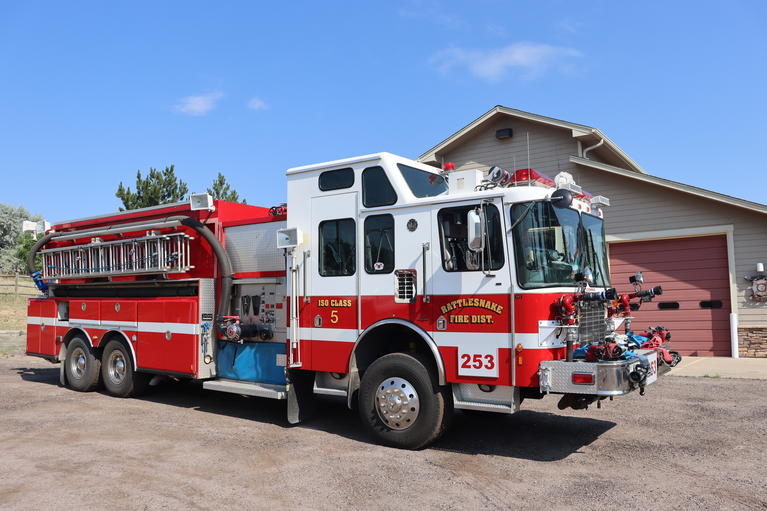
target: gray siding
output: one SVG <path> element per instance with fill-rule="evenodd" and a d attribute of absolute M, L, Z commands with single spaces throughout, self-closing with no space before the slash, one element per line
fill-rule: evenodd
<path fill-rule="evenodd" d="M 497 120 L 477 129 L 477 133 L 466 139 L 455 149 L 437 155 L 440 161 L 453 161 L 457 170 L 474 169 L 481 169 L 485 171 L 490 167 L 495 165 L 514 170 L 528 167 L 527 135 L 529 134 L 530 162 L 529 167 L 552 177 L 560 171 L 569 171 L 574 167 L 569 161 L 569 156 L 577 154 L 577 142 L 572 137 L 569 130 L 547 126 L 517 119 L 510 118 Z M 513 138 L 505 140 L 496 140 L 495 135 L 496 129 L 513 128 Z"/>
<path fill-rule="evenodd" d="M 616 175 L 595 169 L 577 166 L 569 162 L 569 157 L 577 154 L 577 143 L 569 130 L 546 126 L 518 119 L 509 118 L 498 120 L 478 129 L 476 134 L 463 140 L 460 145 L 437 156 L 442 161 L 453 161 L 458 169 L 487 169 L 495 164 L 510 169 L 528 168 L 526 134 L 530 133 L 530 167 L 552 177 L 560 171 L 570 172 L 584 189 L 595 195 L 604 195 L 610 199 L 612 206 L 605 211 L 607 234 L 616 234 L 715 226 L 733 224 L 737 293 L 737 308 L 740 326 L 767 326 L 767 305 L 754 305 L 745 298 L 749 284 L 742 275 L 753 273 L 757 262 L 767 263 L 767 217 L 761 214 Z M 502 141 L 495 140 L 495 130 L 509 127 L 514 130 L 513 139 Z M 606 158 L 603 148 L 589 154 L 594 160 L 615 164 L 614 158 Z"/>

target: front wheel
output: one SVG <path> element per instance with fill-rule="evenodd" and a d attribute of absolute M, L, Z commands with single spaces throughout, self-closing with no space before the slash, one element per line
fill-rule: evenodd
<path fill-rule="evenodd" d="M 117 340 L 113 340 L 108 343 L 104 349 L 102 359 L 102 376 L 105 388 L 111 394 L 118 397 L 130 397 L 140 394 L 146 390 L 148 386 L 150 375 L 141 373 L 136 373 L 133 366 L 131 356 L 124 344 Z"/>
<path fill-rule="evenodd" d="M 452 415 L 452 398 L 447 388 L 438 386 L 435 376 L 428 370 L 428 365 L 420 355 L 412 353 L 395 353 L 384 356 L 377 360 L 365 371 L 361 383 L 359 395 L 359 412 L 365 428 L 382 443 L 395 447 L 409 449 L 420 449 L 435 441 L 445 430 Z"/>

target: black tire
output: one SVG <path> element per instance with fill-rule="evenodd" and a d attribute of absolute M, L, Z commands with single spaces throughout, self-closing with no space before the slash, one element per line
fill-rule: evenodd
<path fill-rule="evenodd" d="M 74 390 L 82 392 L 89 392 L 95 390 L 99 385 L 101 363 L 85 340 L 78 336 L 70 340 L 67 347 L 67 354 L 64 363 L 64 369 L 68 386 Z"/>
<path fill-rule="evenodd" d="M 103 350 L 101 370 L 104 386 L 111 395 L 118 397 L 131 397 L 139 395 L 147 390 L 151 376 L 144 373 L 138 373 L 134 370 L 131 354 L 122 342 L 115 340 L 110 340 Z"/>
<path fill-rule="evenodd" d="M 406 449 L 421 449 L 438 439 L 447 428 L 453 412 L 452 396 L 447 387 L 440 387 L 434 374 L 428 369 L 429 365 L 423 357 L 414 353 L 393 353 L 382 357 L 371 364 L 363 375 L 359 392 L 359 412 L 365 429 L 381 443 L 394 447 Z"/>

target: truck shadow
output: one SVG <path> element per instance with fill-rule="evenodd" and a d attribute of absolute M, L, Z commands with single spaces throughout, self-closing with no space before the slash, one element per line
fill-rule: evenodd
<path fill-rule="evenodd" d="M 512 415 L 503 415 L 491 413 L 457 413 L 448 432 L 430 448 L 454 453 L 492 455 L 535 461 L 557 461 L 579 452 L 615 426 L 614 422 L 586 417 L 576 417 L 538 411 L 524 410 Z M 318 408 L 314 418 L 293 427 L 286 422 L 286 402 L 204 390 L 199 382 L 180 382 L 161 385 L 138 400 L 188 409 L 245 420 L 271 424 L 286 428 L 304 428 L 341 436 L 360 443 L 372 443 L 371 439 L 363 432 L 356 412 L 348 409 L 344 399 L 321 396 L 317 400 Z M 25 381 L 59 386 L 59 368 L 19 368 L 15 371 Z"/>
<path fill-rule="evenodd" d="M 435 444 L 435 448 L 452 452 L 504 456 L 535 461 L 557 461 L 577 453 L 614 427 L 616 423 L 599 419 L 561 415 L 555 413 L 527 410 L 522 410 L 512 415 L 504 415 L 492 413 L 456 413 L 454 422 L 443 438 Z"/>

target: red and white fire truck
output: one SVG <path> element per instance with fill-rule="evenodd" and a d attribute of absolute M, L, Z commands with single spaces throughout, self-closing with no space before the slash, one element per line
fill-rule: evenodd
<path fill-rule="evenodd" d="M 632 293 L 619 295 L 610 287 L 602 216 L 608 199 L 583 192 L 566 172 L 551 179 L 531 169 L 508 170 L 495 167 L 486 177 L 480 170 L 445 171 L 386 152 L 287 170 L 287 205 L 268 208 L 217 201 L 204 194 L 190 196 L 190 201 L 58 223 L 36 243 L 29 255 L 29 266 L 44 295 L 28 302 L 27 353 L 61 363 L 61 383 L 79 391 L 92 391 L 102 385 L 112 396 L 129 397 L 168 377 L 202 380 L 203 389 L 287 400 L 288 420 L 295 424 L 315 412 L 315 395 L 342 396 L 359 411 L 364 427 L 381 442 L 402 448 L 421 448 L 444 432 L 454 408 L 504 413 L 516 413 L 523 401 L 558 393 L 561 407 L 580 408 L 651 384 L 665 366 L 654 349 L 628 351 L 617 326 L 630 315 L 630 299 L 647 300 L 660 289 L 640 290 L 638 278 Z M 42 272 L 34 271 L 36 255 L 42 257 Z M 585 359 L 573 354 L 588 347 Z"/>

